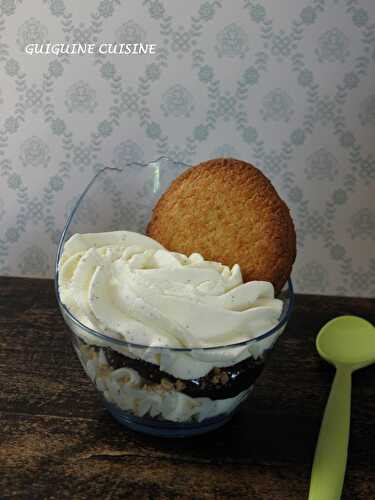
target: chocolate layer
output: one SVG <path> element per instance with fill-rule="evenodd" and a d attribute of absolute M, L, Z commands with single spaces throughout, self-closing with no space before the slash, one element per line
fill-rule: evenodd
<path fill-rule="evenodd" d="M 252 358 L 248 358 L 234 365 L 223 368 L 213 368 L 206 376 L 199 378 L 187 380 L 178 379 L 171 375 L 159 369 L 158 366 L 140 359 L 133 359 L 119 353 L 108 347 L 104 348 L 104 350 L 109 365 L 116 369 L 123 367 L 131 368 L 135 370 L 145 379 L 149 382 L 159 384 L 165 382 L 172 384 L 175 389 L 191 397 L 207 397 L 214 400 L 230 398 L 235 396 L 253 384 L 261 372 L 264 366 L 264 361 Z"/>

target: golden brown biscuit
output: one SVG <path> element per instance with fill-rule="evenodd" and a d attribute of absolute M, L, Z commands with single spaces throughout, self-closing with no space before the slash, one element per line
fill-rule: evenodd
<path fill-rule="evenodd" d="M 191 168 L 175 179 L 156 205 L 146 233 L 159 242 L 169 250 L 189 255 L 194 252 L 202 254 L 205 259 L 220 262 L 229 266 L 239 263 L 244 281 L 265 280 L 273 283 L 277 294 L 288 278 L 296 255 L 296 239 L 294 227 L 287 205 L 281 200 L 271 183 L 257 168 L 243 161 L 226 158 L 218 158 L 200 164 Z"/>

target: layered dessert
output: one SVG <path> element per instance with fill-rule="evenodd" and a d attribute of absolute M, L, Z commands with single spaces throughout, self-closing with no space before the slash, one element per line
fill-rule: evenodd
<path fill-rule="evenodd" d="M 235 265 L 231 268 L 220 263 L 205 260 L 200 254 L 185 255 L 167 250 L 154 240 L 144 235 L 125 231 L 91 234 L 75 234 L 65 243 L 59 266 L 59 290 L 61 301 L 79 322 L 74 327 L 76 350 L 85 370 L 107 401 L 139 417 L 147 416 L 177 422 L 198 421 L 231 412 L 248 394 L 264 363 L 264 355 L 275 336 L 252 342 L 247 342 L 271 330 L 278 323 L 282 310 L 282 301 L 274 297 L 273 284 L 263 281 L 243 282 L 240 266 Z M 80 324 L 104 335 L 93 335 L 79 325 Z"/>
<path fill-rule="evenodd" d="M 156 204 L 147 227 L 147 235 L 127 231 L 75 234 L 64 243 L 58 264 L 58 294 L 63 314 L 73 333 L 74 346 L 85 370 L 108 404 L 123 414 L 153 422 L 192 423 L 209 422 L 213 419 L 231 414 L 248 395 L 264 365 L 266 354 L 285 326 L 285 321 L 280 321 L 284 304 L 279 294 L 289 276 L 295 257 L 296 242 L 293 223 L 288 209 L 268 179 L 252 165 L 233 159 L 215 159 L 191 168 L 175 179 Z"/>

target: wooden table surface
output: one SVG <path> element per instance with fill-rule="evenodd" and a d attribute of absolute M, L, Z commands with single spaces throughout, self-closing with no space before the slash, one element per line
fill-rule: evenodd
<path fill-rule="evenodd" d="M 310 470 L 321 417 L 333 374 L 333 370 L 319 359 L 314 348 L 315 335 L 325 322 L 336 315 L 351 313 L 360 315 L 375 322 L 375 300 L 299 295 L 288 328 L 279 341 L 252 395 L 232 421 L 220 430 L 204 436 L 182 440 L 153 438 L 124 429 L 106 412 L 71 347 L 68 331 L 56 306 L 52 280 L 0 278 L 0 498 L 33 499 L 202 499 L 301 500 L 307 497 Z M 352 424 L 348 466 L 343 498 L 353 500 L 375 498 L 375 366 L 354 374 Z"/>

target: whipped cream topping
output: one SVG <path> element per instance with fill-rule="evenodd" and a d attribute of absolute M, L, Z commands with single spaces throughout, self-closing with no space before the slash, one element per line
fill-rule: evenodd
<path fill-rule="evenodd" d="M 214 366 L 221 367 L 236 363 L 255 353 L 257 342 L 233 348 L 207 351 L 203 348 L 234 344 L 254 338 L 268 331 L 277 324 L 282 312 L 282 301 L 275 298 L 272 284 L 264 281 L 243 282 L 240 267 L 235 264 L 232 269 L 217 262 L 205 261 L 199 253 L 188 256 L 166 250 L 156 241 L 143 235 L 126 231 L 118 231 L 109 233 L 75 234 L 65 244 L 59 264 L 59 290 L 61 301 L 82 324 L 113 338 L 149 347 L 151 349 L 110 345 L 115 349 L 129 356 L 143 359 L 160 365 L 160 368 L 180 378 L 193 378 L 203 376 Z M 75 328 L 75 332 L 90 343 L 105 344 L 100 338 L 88 338 L 83 329 Z M 172 348 L 194 348 L 193 351 L 181 352 L 157 348 L 166 346 Z"/>

